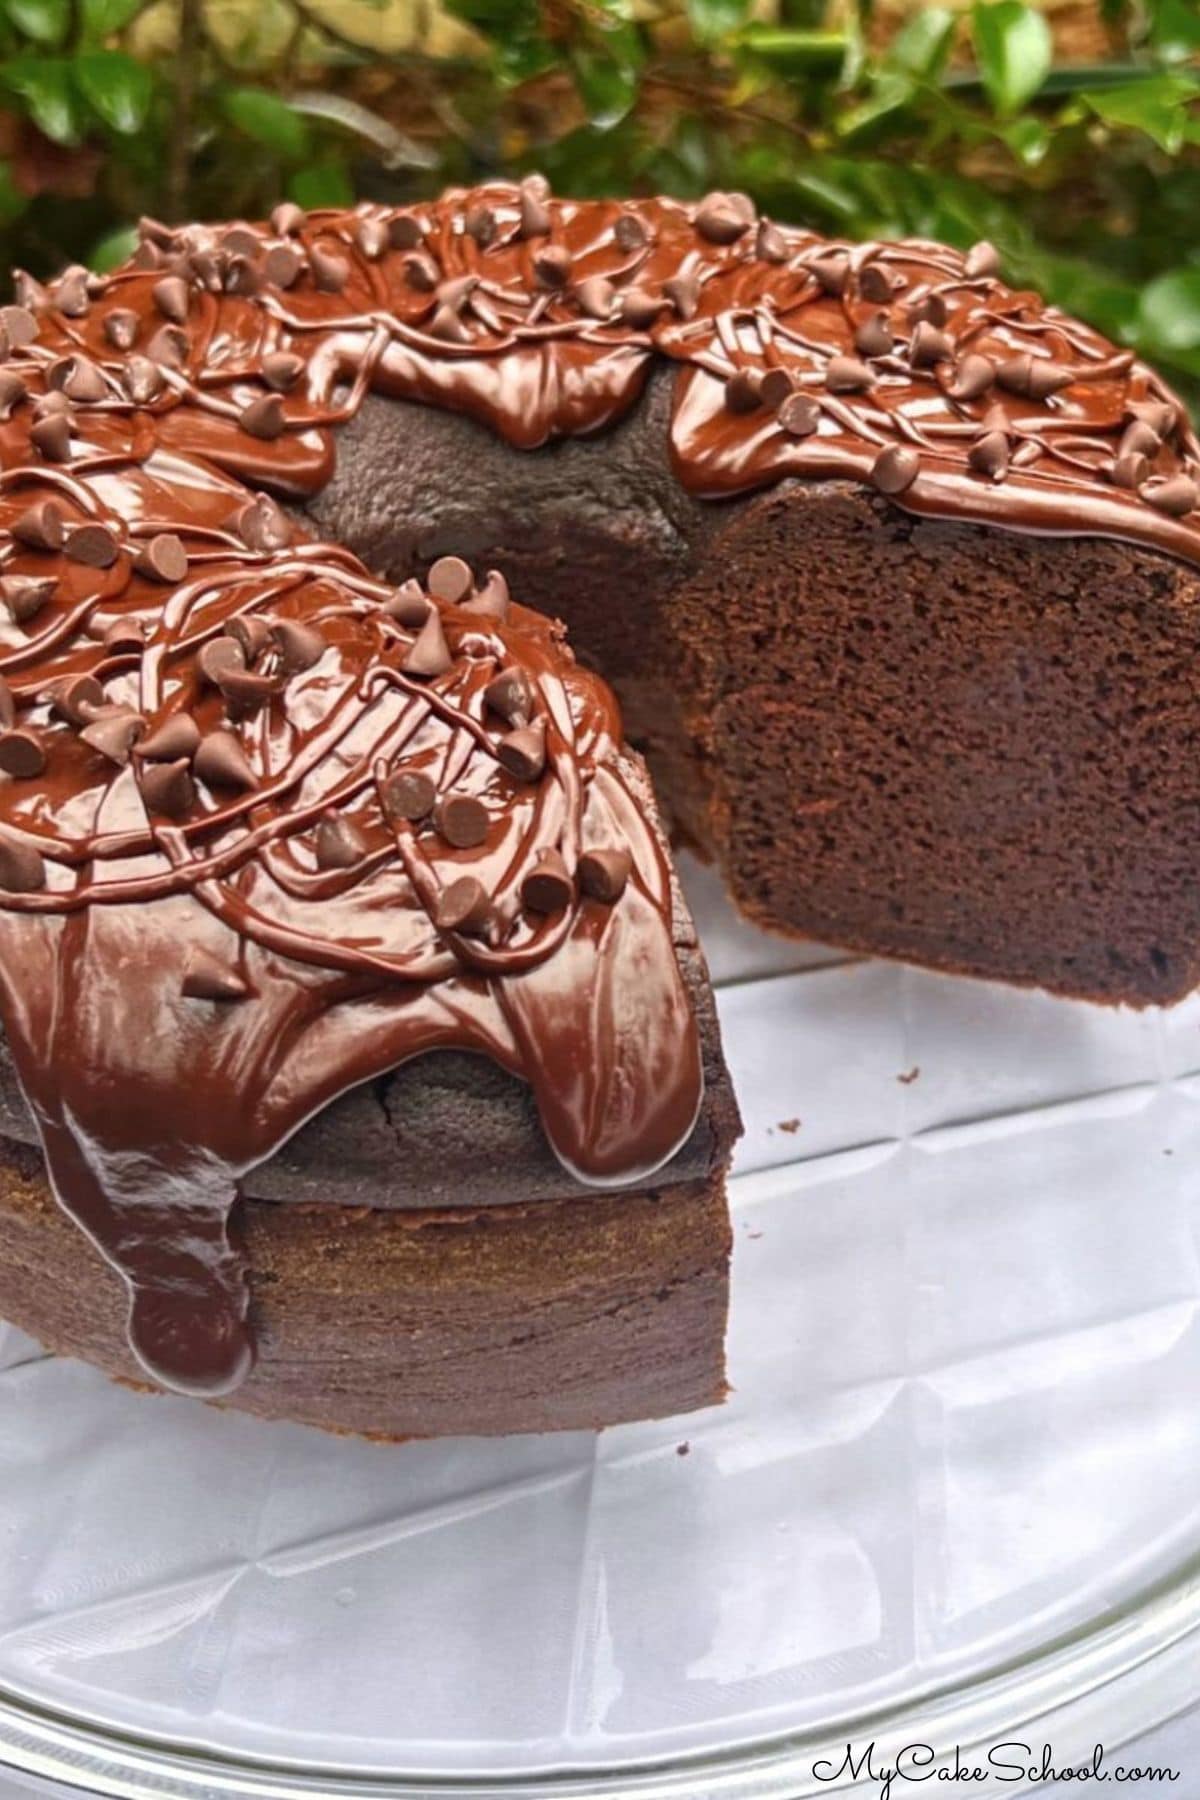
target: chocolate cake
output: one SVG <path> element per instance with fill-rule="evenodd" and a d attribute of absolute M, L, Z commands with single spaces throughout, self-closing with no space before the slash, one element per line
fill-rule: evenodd
<path fill-rule="evenodd" d="M 999 279 L 990 247 L 834 243 L 759 218 L 748 200 L 559 202 L 536 177 L 407 207 L 307 214 L 283 205 L 266 225 L 144 226 L 133 262 L 107 278 L 70 268 L 50 288 L 18 276 L 1 367 L 0 998 L 9 1056 L 1 1081 L 0 1314 L 116 1373 L 330 1426 L 392 1435 L 593 1425 L 718 1399 L 728 1234 L 720 1183 L 737 1126 L 700 955 L 668 864 L 653 799 L 604 681 L 573 661 L 563 635 L 616 689 L 676 831 L 719 860 L 737 900 L 763 924 L 930 964 L 1134 1005 L 1179 997 L 1200 979 L 1196 634 L 1200 450 L 1179 400 L 1131 354 Z"/>

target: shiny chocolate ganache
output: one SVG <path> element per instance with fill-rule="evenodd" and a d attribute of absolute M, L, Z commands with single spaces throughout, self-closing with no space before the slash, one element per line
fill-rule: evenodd
<path fill-rule="evenodd" d="M 1112 535 L 1200 562 L 1200 450 L 1177 397 L 1128 352 L 1000 280 L 986 244 L 964 254 L 927 243 L 843 245 L 764 220 L 736 193 L 683 203 L 558 201 L 536 177 L 409 207 L 311 213 L 283 205 L 268 224 L 168 228 L 146 220 L 133 261 L 108 277 L 70 268 L 48 288 L 22 275 L 0 315 L 0 1011 L 59 1201 L 129 1284 L 131 1343 L 147 1372 L 166 1386 L 213 1396 L 235 1388 L 252 1362 L 245 1279 L 230 1215 L 239 1179 L 339 1092 L 431 1048 L 477 1049 L 532 1085 L 549 1141 L 582 1180 L 611 1185 L 651 1175 L 688 1136 L 702 1096 L 698 1037 L 672 949 L 670 880 L 657 838 L 620 774 L 620 723 L 606 688 L 575 665 L 553 625 L 511 604 L 502 579 L 443 557 L 423 584 L 381 584 L 340 548 L 307 540 L 277 502 L 311 497 L 333 473 L 337 430 L 371 390 L 472 415 L 521 449 L 606 428 L 632 407 L 656 361 L 678 366 L 670 450 L 679 480 L 714 500 L 788 476 L 858 478 L 910 511 L 1046 533 Z"/>

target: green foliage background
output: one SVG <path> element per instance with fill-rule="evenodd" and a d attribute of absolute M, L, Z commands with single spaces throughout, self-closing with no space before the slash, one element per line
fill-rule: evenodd
<path fill-rule="evenodd" d="M 43 272 L 71 258 L 109 264 L 124 255 L 136 216 L 261 216 L 282 193 L 308 205 L 429 194 L 445 183 L 541 167 L 563 192 L 749 190 L 772 215 L 855 236 L 919 234 L 964 244 L 986 236 L 998 246 L 1010 279 L 1031 284 L 1157 360 L 1195 398 L 1200 395 L 1200 0 L 1108 0 L 1089 12 L 1106 52 L 1082 63 L 1058 55 L 1045 12 L 1020 0 L 980 0 L 965 9 L 917 6 L 898 22 L 873 16 L 871 6 L 804 0 L 445 0 L 251 0 L 0 0 L 0 260 Z"/>

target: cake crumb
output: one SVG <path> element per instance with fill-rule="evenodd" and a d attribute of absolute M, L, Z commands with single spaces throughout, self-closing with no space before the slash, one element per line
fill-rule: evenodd
<path fill-rule="evenodd" d="M 910 1085 L 918 1079 L 921 1073 L 920 1065 L 915 1065 L 908 1071 L 897 1075 L 896 1080 L 904 1085 Z"/>
<path fill-rule="evenodd" d="M 686 1457 L 690 1452 L 690 1443 L 687 1441 L 683 1441 L 676 1446 L 676 1454 L 680 1457 Z"/>
<path fill-rule="evenodd" d="M 778 1129 L 789 1134 L 795 1134 L 801 1127 L 802 1121 L 798 1118 L 792 1118 L 778 1122 Z"/>

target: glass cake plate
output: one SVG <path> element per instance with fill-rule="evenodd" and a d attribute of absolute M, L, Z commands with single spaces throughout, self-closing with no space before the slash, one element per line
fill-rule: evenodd
<path fill-rule="evenodd" d="M 800 1796 L 855 1791 L 843 1759 L 875 1742 L 878 1766 L 907 1742 L 977 1762 L 999 1743 L 1051 1744 L 1058 1765 L 1118 1744 L 1192 1702 L 1200 1687 L 1200 1001 L 1161 1015 L 1092 1008 L 775 942 L 734 921 L 706 871 L 686 871 L 719 990 L 725 1037 L 748 1128 L 737 1158 L 730 1404 L 701 1414 L 602 1434 L 381 1447 L 123 1392 L 0 1327 L 0 1763 L 107 1794 L 199 1796 L 581 1794 Z M 1007 1771 L 971 1793 L 1020 1791 Z"/>

